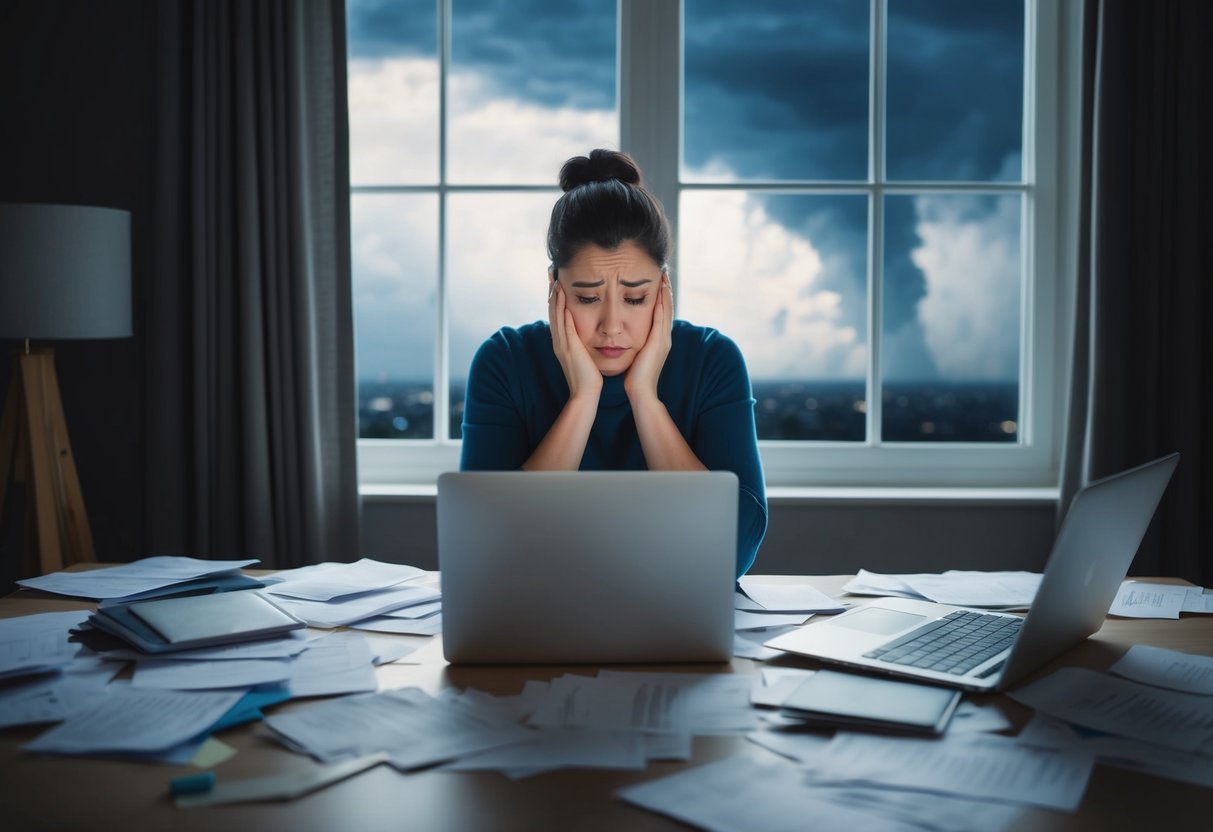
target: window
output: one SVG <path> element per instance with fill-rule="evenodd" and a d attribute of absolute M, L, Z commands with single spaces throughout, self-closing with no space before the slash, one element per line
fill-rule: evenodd
<path fill-rule="evenodd" d="M 474 349 L 493 329 L 546 317 L 544 234 L 561 161 L 596 146 L 621 147 L 636 156 L 679 234 L 673 267 L 679 317 L 719 327 L 739 343 L 750 367 L 769 484 L 1049 485 L 1056 455 L 1055 359 L 1065 341 L 1054 316 L 1065 190 L 1056 173 L 1065 135 L 1057 100 L 1076 79 L 1058 60 L 1062 12 L 1025 0 L 802 0 L 643 0 L 515 3 L 502 0 L 349 0 L 351 197 L 362 476 L 364 482 L 424 482 L 456 466 L 464 377 Z"/>

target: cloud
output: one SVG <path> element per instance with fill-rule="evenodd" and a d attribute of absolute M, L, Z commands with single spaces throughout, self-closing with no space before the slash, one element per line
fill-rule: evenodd
<path fill-rule="evenodd" d="M 1021 272 L 1020 241 L 1021 201 L 1018 196 L 933 196 L 913 198 L 918 219 L 916 229 L 922 243 L 910 256 L 926 276 L 926 293 L 917 308 L 927 345 L 942 376 L 952 380 L 1004 381 L 1017 379 L 1019 364 Z"/>
<path fill-rule="evenodd" d="M 865 375 L 866 345 L 855 327 L 843 324 L 840 294 L 820 287 L 823 265 L 821 255 L 809 240 L 791 232 L 770 216 L 760 202 L 740 191 L 702 192 L 685 195 L 680 207 L 681 231 L 676 303 L 678 316 L 719 329 L 739 344 L 753 378 L 861 378 Z"/>

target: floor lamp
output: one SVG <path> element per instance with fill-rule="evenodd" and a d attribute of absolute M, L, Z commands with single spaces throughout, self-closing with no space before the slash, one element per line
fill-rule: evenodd
<path fill-rule="evenodd" d="M 26 203 L 0 203 L 0 339 L 19 342 L 13 350 L 11 381 L 0 420 L 0 522 L 26 522 L 25 572 L 50 573 L 72 563 L 97 560 L 66 426 L 55 368 L 53 349 L 44 345 L 31 348 L 30 341 L 131 337 L 130 242 L 130 213 L 110 208 Z M 26 518 L 5 517 L 9 486 L 22 484 L 30 498 Z"/>

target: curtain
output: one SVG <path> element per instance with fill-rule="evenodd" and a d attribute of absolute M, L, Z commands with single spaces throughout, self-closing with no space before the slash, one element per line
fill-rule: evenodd
<path fill-rule="evenodd" d="M 1205 57 L 1205 46 L 1213 35 L 1213 5 L 1183 0 L 1087 0 L 1084 24 L 1084 138 L 1080 254 L 1075 292 L 1075 321 L 1068 421 L 1062 464 L 1062 512 L 1082 484 L 1177 450 L 1181 460 L 1129 574 L 1178 576 L 1205 586 L 1213 585 L 1213 298 L 1208 247 L 1213 221 L 1213 165 L 1207 158 L 1213 143 L 1213 56 Z"/>
<path fill-rule="evenodd" d="M 167 0 L 156 5 L 158 35 L 156 275 L 139 314 L 147 337 L 146 538 L 151 553 L 180 553 L 217 558 L 260 558 L 264 567 L 281 568 L 356 557 L 359 543 L 348 200 L 349 185 L 344 4 L 339 0 Z"/>

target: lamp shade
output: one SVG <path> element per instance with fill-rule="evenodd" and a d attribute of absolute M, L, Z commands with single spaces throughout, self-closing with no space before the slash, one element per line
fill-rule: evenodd
<path fill-rule="evenodd" d="M 130 212 L 115 209 L 83 206 L 0 202 L 0 339 L 79 339 L 131 337 L 132 333 Z"/>

